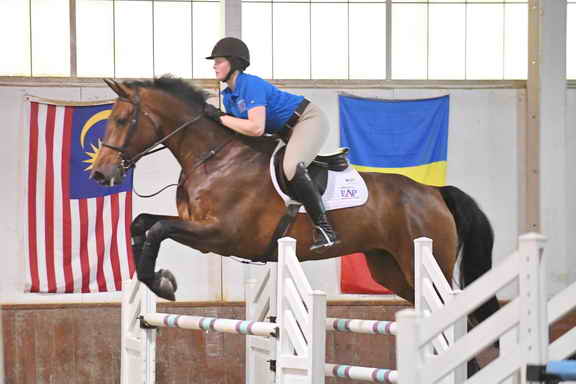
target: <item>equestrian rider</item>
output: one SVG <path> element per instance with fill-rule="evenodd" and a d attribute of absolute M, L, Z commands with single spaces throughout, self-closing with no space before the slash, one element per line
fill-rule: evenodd
<path fill-rule="evenodd" d="M 207 103 L 204 113 L 210 118 L 239 133 L 250 136 L 260 136 L 266 133 L 283 133 L 292 128 L 292 133 L 288 142 L 283 163 L 283 168 L 291 194 L 304 205 L 314 224 L 314 241 L 310 249 L 319 252 L 337 243 L 337 235 L 328 221 L 324 205 L 318 190 L 313 183 L 306 168 L 318 154 L 329 133 L 329 126 L 327 118 L 321 109 L 303 97 L 283 91 L 259 77 L 244 72 L 250 63 L 249 50 L 245 43 L 237 38 L 228 37 L 220 40 L 214 47 L 211 55 L 206 59 L 213 59 L 215 73 L 218 80 L 227 84 L 227 88 L 222 91 L 224 104 L 227 114 Z"/>

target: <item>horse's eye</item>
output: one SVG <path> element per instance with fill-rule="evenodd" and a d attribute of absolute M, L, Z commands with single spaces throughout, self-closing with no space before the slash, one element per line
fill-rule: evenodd
<path fill-rule="evenodd" d="M 116 120 L 116 123 L 119 125 L 125 125 L 127 123 L 127 119 L 123 118 L 120 118 Z"/>

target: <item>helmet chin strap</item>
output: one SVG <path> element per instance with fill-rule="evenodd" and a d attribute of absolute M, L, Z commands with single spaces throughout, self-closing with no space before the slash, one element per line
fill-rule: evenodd
<path fill-rule="evenodd" d="M 237 69 L 235 63 L 231 63 L 231 66 L 229 71 L 227 75 L 227 76 L 221 81 L 225 83 L 228 82 L 231 77 Z"/>

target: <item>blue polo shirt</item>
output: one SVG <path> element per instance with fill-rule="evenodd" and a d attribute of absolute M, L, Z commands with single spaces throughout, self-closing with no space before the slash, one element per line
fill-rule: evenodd
<path fill-rule="evenodd" d="M 266 107 L 266 133 L 277 133 L 282 131 L 286 123 L 300 103 L 305 97 L 296 95 L 280 90 L 276 87 L 260 77 L 240 72 L 237 78 L 234 92 L 229 88 L 222 90 L 223 102 L 227 112 L 232 115 L 239 118 L 247 119 L 249 110 L 260 105 Z"/>

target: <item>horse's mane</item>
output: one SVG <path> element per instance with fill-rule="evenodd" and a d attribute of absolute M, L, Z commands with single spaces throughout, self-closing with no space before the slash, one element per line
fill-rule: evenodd
<path fill-rule="evenodd" d="M 176 78 L 169 75 L 165 75 L 163 76 L 152 80 L 142 81 L 141 80 L 128 82 L 124 84 L 130 88 L 134 88 L 138 87 L 158 89 L 166 92 L 184 101 L 184 102 L 202 106 L 206 103 L 206 99 L 209 97 L 209 93 L 193 85 L 186 82 L 180 78 Z"/>
<path fill-rule="evenodd" d="M 206 99 L 210 96 L 209 93 L 198 87 L 187 82 L 180 78 L 176 78 L 170 75 L 165 75 L 161 77 L 150 80 L 138 80 L 123 83 L 130 88 L 136 88 L 141 87 L 162 90 L 184 101 L 185 103 L 202 106 L 206 103 Z M 236 139 L 241 141 L 256 152 L 263 152 L 268 154 L 272 152 L 276 145 L 276 141 L 266 138 L 257 138 L 240 135 L 235 135 Z M 225 132 L 231 133 L 234 131 L 224 128 Z"/>

